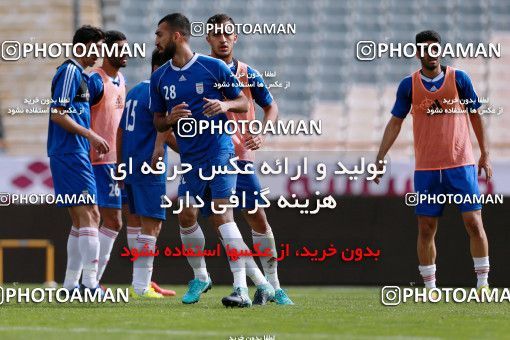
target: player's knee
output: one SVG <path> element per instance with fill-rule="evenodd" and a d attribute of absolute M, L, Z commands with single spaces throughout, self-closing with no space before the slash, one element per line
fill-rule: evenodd
<path fill-rule="evenodd" d="M 264 224 L 260 224 L 256 226 L 253 226 L 252 228 L 253 230 L 258 233 L 263 234 L 267 234 L 270 229 L 268 225 Z"/>
<path fill-rule="evenodd" d="M 160 233 L 162 225 L 160 224 L 154 228 L 154 232 L 153 236 L 158 237 Z"/>
<path fill-rule="evenodd" d="M 117 232 L 119 232 L 122 228 L 122 221 L 119 219 L 114 219 L 109 223 L 108 227 L 113 230 Z"/>
<path fill-rule="evenodd" d="M 77 217 L 75 213 L 72 213 L 71 215 L 72 225 L 76 227 L 79 226 L 80 226 L 80 222 L 78 217 Z"/>
<path fill-rule="evenodd" d="M 193 212 L 186 209 L 184 209 L 178 216 L 179 225 L 182 227 L 187 228 L 193 226 L 197 222 L 197 218 Z"/>
<path fill-rule="evenodd" d="M 162 221 L 151 218 L 143 218 L 141 219 L 142 227 L 142 234 L 158 237 L 161 230 L 162 225 Z"/>
<path fill-rule="evenodd" d="M 254 231 L 261 234 L 267 234 L 271 229 L 266 219 L 264 218 L 262 219 L 255 219 L 257 220 L 253 222 L 251 226 Z"/>
<path fill-rule="evenodd" d="M 97 206 L 89 206 L 91 207 L 87 210 L 88 214 L 87 212 L 88 223 L 92 226 L 99 226 L 100 220 L 100 214 L 98 209 Z"/>
<path fill-rule="evenodd" d="M 80 209 L 77 213 L 75 217 L 79 226 L 82 227 L 98 227 L 99 225 L 100 219 L 100 215 L 98 210 L 96 206 L 87 206 L 83 209 Z"/>
<path fill-rule="evenodd" d="M 137 227 L 141 226 L 141 224 L 140 217 L 136 215 L 130 214 L 129 214 L 127 218 L 127 225 L 130 226 Z"/>
<path fill-rule="evenodd" d="M 104 225 L 110 229 L 115 231 L 118 232 L 121 230 L 122 226 L 122 221 L 120 217 L 121 216 L 113 216 L 104 219 L 103 224 Z"/>
<path fill-rule="evenodd" d="M 483 224 L 481 220 L 475 217 L 471 218 L 469 218 L 464 221 L 466 229 L 470 237 L 481 238 L 483 238 L 485 234 L 483 227 Z"/>
<path fill-rule="evenodd" d="M 157 225 L 154 225 L 149 228 L 148 233 L 150 235 L 156 237 L 158 237 L 161 230 L 161 224 Z"/>
<path fill-rule="evenodd" d="M 423 240 L 429 240 L 434 238 L 436 231 L 436 227 L 434 223 L 421 222 L 419 225 L 419 238 Z"/>

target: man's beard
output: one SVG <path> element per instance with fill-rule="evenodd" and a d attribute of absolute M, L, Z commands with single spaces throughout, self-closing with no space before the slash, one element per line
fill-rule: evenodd
<path fill-rule="evenodd" d="M 435 70 L 437 66 L 431 65 L 427 62 L 423 61 L 422 64 L 423 67 L 428 70 L 431 71 Z M 439 61 L 438 64 L 439 66 Z"/>
<path fill-rule="evenodd" d="M 174 56 L 176 52 L 176 44 L 171 42 L 161 53 L 165 60 L 166 59 L 172 59 Z"/>
<path fill-rule="evenodd" d="M 115 68 L 117 68 L 117 69 L 125 67 L 126 65 L 123 64 L 121 58 L 115 58 L 113 59 L 109 59 L 110 64 Z"/>

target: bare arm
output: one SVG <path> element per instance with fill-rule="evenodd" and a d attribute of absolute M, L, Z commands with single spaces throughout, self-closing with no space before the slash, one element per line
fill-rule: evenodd
<path fill-rule="evenodd" d="M 273 123 L 277 122 L 279 112 L 278 107 L 274 99 L 270 104 L 262 108 L 264 112 L 263 125 L 261 126 L 266 126 L 269 120 Z M 260 148 L 265 140 L 266 135 L 259 135 L 257 136 L 248 136 L 245 143 L 246 147 L 252 150 L 256 150 Z"/>
<path fill-rule="evenodd" d="M 115 168 L 115 172 L 118 176 L 118 165 L 123 162 L 122 161 L 122 151 L 123 131 L 120 127 L 117 129 L 116 140 L 116 153 L 117 163 Z M 121 181 L 117 181 L 119 186 L 119 188 L 124 189 L 124 183 L 122 179 Z"/>
<path fill-rule="evenodd" d="M 116 140 L 116 152 L 117 164 L 123 163 L 122 162 L 122 142 L 123 138 L 122 133 L 123 135 L 123 131 L 120 127 L 117 129 Z"/>
<path fill-rule="evenodd" d="M 478 165 L 478 174 L 480 177 L 483 168 L 487 180 L 491 179 L 493 175 L 492 167 L 490 163 L 489 152 L 487 144 L 485 131 L 484 124 L 480 116 L 477 111 L 476 113 L 471 113 L 469 117 L 476 137 L 478 142 L 481 154 L 480 159 Z"/>
<path fill-rule="evenodd" d="M 212 99 L 204 98 L 205 105 L 203 107 L 204 109 L 203 114 L 208 116 L 212 116 L 217 114 L 224 113 L 228 111 L 236 113 L 240 113 L 248 111 L 249 107 L 249 103 L 247 98 L 242 91 L 239 95 L 234 99 L 222 101 L 217 99 Z"/>
<path fill-rule="evenodd" d="M 52 114 L 51 112 L 50 118 L 53 122 L 57 124 L 67 131 L 73 134 L 77 134 L 82 136 L 88 139 L 89 133 L 90 135 L 91 130 L 85 128 L 77 123 L 65 113 L 63 113 L 64 109 L 65 108 L 59 107 L 52 110 Z M 54 112 L 55 109 L 58 112 Z"/>
<path fill-rule="evenodd" d="M 63 113 L 64 108 L 60 107 L 55 108 L 56 112 L 51 111 L 50 118 L 52 121 L 60 126 L 65 130 L 71 133 L 80 135 L 88 139 L 92 147 L 98 151 L 101 154 L 107 153 L 109 151 L 109 147 L 108 143 L 91 129 L 87 129 L 77 123 L 71 118 L 67 114 Z"/>
<path fill-rule="evenodd" d="M 177 123 L 179 119 L 186 117 L 191 116 L 191 112 L 188 108 L 188 105 L 184 102 L 173 107 L 170 113 L 168 114 L 161 112 L 155 112 L 154 115 L 153 122 L 155 127 L 158 132 L 163 132 L 167 131 L 173 127 Z"/>
<path fill-rule="evenodd" d="M 154 148 L 164 148 L 165 146 L 165 142 L 167 138 L 167 135 L 172 132 L 171 131 L 168 131 L 164 132 L 158 132 L 157 135 Z"/>
<path fill-rule="evenodd" d="M 379 163 L 380 160 L 384 160 L 384 158 L 398 136 L 400 132 L 403 121 L 403 119 L 393 116 L 392 116 L 386 126 L 376 159 L 378 167 L 382 167 L 382 164 Z M 380 181 L 380 177 L 377 177 L 374 181 L 378 184 Z"/>
<path fill-rule="evenodd" d="M 158 132 L 157 135 L 155 142 L 154 149 L 151 160 L 151 167 L 155 168 L 159 157 L 164 158 L 165 149 L 166 145 L 165 142 L 167 138 L 167 135 L 172 132 L 169 130 L 165 132 Z"/>
<path fill-rule="evenodd" d="M 174 133 L 171 130 L 170 132 L 167 136 L 166 143 L 173 151 L 179 154 L 179 150 Z"/>
<path fill-rule="evenodd" d="M 240 113 L 248 111 L 249 107 L 249 103 L 247 98 L 244 94 L 242 91 L 239 96 L 236 98 L 232 100 L 228 100 L 223 103 L 227 103 L 227 110 L 224 112 L 228 111 L 238 113 Z"/>
<path fill-rule="evenodd" d="M 163 132 L 169 129 L 170 129 L 170 125 L 167 124 L 165 114 L 160 112 L 156 112 L 155 114 L 154 112 L 153 122 L 155 127 L 158 132 Z"/>
<path fill-rule="evenodd" d="M 274 101 L 270 104 L 264 107 L 263 106 L 264 115 L 263 122 L 263 126 L 265 126 L 269 120 L 270 122 L 275 123 L 278 118 L 278 114 L 279 114 L 277 103 L 273 100 Z"/>

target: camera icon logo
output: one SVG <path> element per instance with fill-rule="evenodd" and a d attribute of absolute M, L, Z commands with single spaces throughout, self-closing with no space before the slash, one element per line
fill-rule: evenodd
<path fill-rule="evenodd" d="M 178 136 L 185 138 L 189 138 L 193 137 L 197 135 L 197 121 L 193 118 L 180 118 L 177 124 L 177 132 Z"/>
<path fill-rule="evenodd" d="M 405 196 L 405 204 L 408 206 L 413 207 L 418 205 L 418 193 L 406 193 Z"/>
<path fill-rule="evenodd" d="M 11 203 L 11 197 L 10 193 L 0 193 L 0 206 L 9 206 Z"/>
<path fill-rule="evenodd" d="M 356 46 L 356 56 L 358 60 L 363 61 L 370 61 L 375 59 L 376 55 L 376 46 L 375 42 L 371 41 L 359 41 Z"/>
<path fill-rule="evenodd" d="M 17 41 L 4 41 L 1 46 L 1 56 L 3 60 L 8 61 L 16 61 L 20 59 L 21 57 L 21 43 Z"/>
<path fill-rule="evenodd" d="M 386 286 L 382 288 L 381 293 L 381 301 L 383 305 L 388 306 L 395 306 L 400 304 L 401 302 L 401 291 L 400 287 L 396 286 Z"/>
<path fill-rule="evenodd" d="M 195 37 L 200 37 L 204 35 L 205 33 L 205 23 L 203 22 L 192 22 L 191 25 L 191 35 Z"/>

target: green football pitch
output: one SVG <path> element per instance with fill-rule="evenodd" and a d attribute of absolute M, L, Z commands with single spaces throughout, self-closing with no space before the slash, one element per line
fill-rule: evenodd
<path fill-rule="evenodd" d="M 221 298 L 230 293 L 231 287 L 217 286 L 203 296 L 199 303 L 192 305 L 183 305 L 179 300 L 187 287 L 181 286 L 168 286 L 178 292 L 177 297 L 154 300 L 139 300 L 115 304 L 74 303 L 6 304 L 0 305 L 0 339 L 122 339 L 202 339 L 206 338 L 223 339 L 375 339 L 469 339 L 510 339 L 510 303 L 408 303 L 393 307 L 383 306 L 380 301 L 380 288 L 338 287 L 289 287 L 288 292 L 296 306 L 279 306 L 274 304 L 243 309 L 228 309 L 222 306 Z"/>

